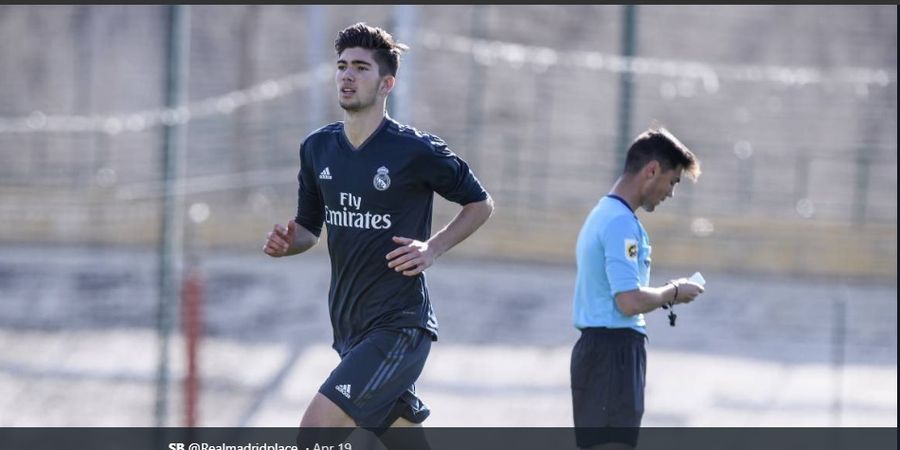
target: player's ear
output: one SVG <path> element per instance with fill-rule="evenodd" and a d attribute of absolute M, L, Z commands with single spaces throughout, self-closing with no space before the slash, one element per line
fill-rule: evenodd
<path fill-rule="evenodd" d="M 387 75 L 382 78 L 380 89 L 382 95 L 387 95 L 391 92 L 395 85 L 396 80 L 395 76 Z"/>

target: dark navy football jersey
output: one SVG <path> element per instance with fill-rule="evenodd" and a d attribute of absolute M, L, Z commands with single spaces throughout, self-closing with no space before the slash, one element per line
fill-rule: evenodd
<path fill-rule="evenodd" d="M 326 126 L 309 135 L 301 145 L 297 215 L 295 221 L 317 236 L 321 233 L 322 223 L 326 223 L 332 274 L 329 295 L 330 314 L 334 333 L 334 348 L 339 351 L 353 345 L 369 331 L 385 327 L 421 327 L 429 330 L 436 340 L 438 325 L 428 295 L 425 273 L 410 278 L 388 267 L 386 255 L 400 246 L 391 239 L 396 236 L 426 241 L 431 237 L 433 192 L 461 205 L 484 200 L 489 196 L 464 161 L 452 152 L 440 138 L 424 133 L 386 117 L 372 135 L 357 150 L 346 138 L 342 121 Z"/>

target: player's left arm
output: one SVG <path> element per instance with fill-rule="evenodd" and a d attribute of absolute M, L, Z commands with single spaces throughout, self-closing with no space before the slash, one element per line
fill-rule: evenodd
<path fill-rule="evenodd" d="M 485 200 L 469 203 L 463 206 L 454 218 L 442 229 L 425 242 L 420 241 L 406 237 L 394 236 L 393 241 L 401 246 L 387 254 L 388 267 L 407 276 L 415 276 L 430 267 L 437 258 L 467 238 L 485 223 L 493 213 L 494 207 L 492 197 L 488 196 Z"/>

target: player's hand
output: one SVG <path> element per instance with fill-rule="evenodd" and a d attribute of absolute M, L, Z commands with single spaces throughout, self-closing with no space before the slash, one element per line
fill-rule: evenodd
<path fill-rule="evenodd" d="M 388 267 L 407 276 L 415 276 L 422 272 L 432 265 L 434 261 L 434 255 L 429 249 L 428 243 L 408 238 L 394 236 L 393 241 L 402 246 L 385 255 L 388 262 Z"/>
<path fill-rule="evenodd" d="M 286 227 L 279 224 L 275 225 L 272 231 L 267 234 L 267 239 L 263 249 L 266 254 L 273 257 L 281 257 L 287 255 L 291 245 L 294 241 L 297 230 L 297 226 L 294 220 L 289 220 Z"/>
<path fill-rule="evenodd" d="M 682 303 L 691 303 L 696 297 L 704 292 L 704 287 L 696 283 L 690 281 L 686 278 L 681 278 L 674 281 L 678 287 L 678 296 L 675 300 L 675 304 Z"/>

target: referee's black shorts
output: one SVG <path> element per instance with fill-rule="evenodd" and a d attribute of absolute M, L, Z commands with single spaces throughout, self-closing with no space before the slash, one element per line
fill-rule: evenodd
<path fill-rule="evenodd" d="M 582 334 L 573 349 L 570 369 L 576 442 L 580 448 L 612 442 L 624 443 L 635 447 L 644 410 L 644 392 L 646 377 L 645 335 L 630 328 L 599 328 L 582 328 Z"/>

